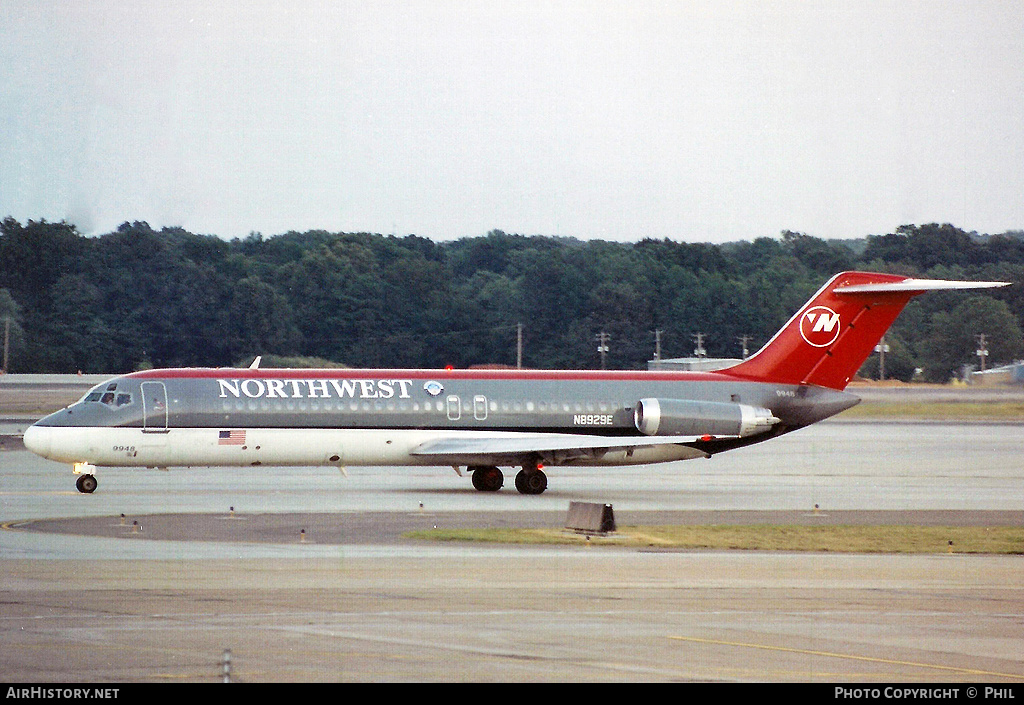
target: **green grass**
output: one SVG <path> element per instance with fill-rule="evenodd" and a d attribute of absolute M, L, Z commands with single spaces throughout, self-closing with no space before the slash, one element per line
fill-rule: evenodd
<path fill-rule="evenodd" d="M 406 538 L 436 541 L 456 541 L 538 545 L 547 544 L 689 549 L 861 553 L 925 553 L 1024 554 L 1024 527 L 1008 526 L 979 527 L 943 526 L 861 526 L 839 525 L 820 526 L 774 525 L 682 525 L 678 526 L 628 526 L 606 535 L 587 536 L 564 529 L 438 529 L 408 532 Z"/>

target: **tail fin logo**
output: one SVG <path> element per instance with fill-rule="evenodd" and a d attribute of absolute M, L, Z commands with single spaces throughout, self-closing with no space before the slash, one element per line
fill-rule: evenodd
<path fill-rule="evenodd" d="M 839 314 L 826 306 L 814 306 L 805 311 L 801 317 L 800 324 L 800 333 L 804 340 L 813 347 L 822 348 L 832 345 L 838 337 L 841 329 Z"/>

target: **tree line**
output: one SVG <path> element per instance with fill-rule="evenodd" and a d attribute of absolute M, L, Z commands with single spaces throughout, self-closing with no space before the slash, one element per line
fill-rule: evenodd
<path fill-rule="evenodd" d="M 438 243 L 422 237 L 316 231 L 227 239 L 172 228 L 152 229 L 146 222 L 127 222 L 107 235 L 85 237 L 71 224 L 7 219 L 0 222 L 0 335 L 6 334 L 10 372 L 119 373 L 154 366 L 238 366 L 259 355 L 309 359 L 353 367 L 428 367 L 517 364 L 519 341 L 524 368 L 599 368 L 598 336 L 605 335 L 607 368 L 645 369 L 659 341 L 662 358 L 692 356 L 698 334 L 709 357 L 741 357 L 743 346 L 756 351 L 832 274 L 851 268 L 927 277 L 1010 281 L 1018 285 L 981 293 L 938 292 L 913 300 L 887 336 L 886 376 L 943 381 L 977 360 L 978 335 L 985 334 L 989 366 L 1024 356 L 1024 232 L 980 236 L 947 224 L 907 225 L 885 235 L 837 241 L 794 232 L 719 245 L 648 238 L 631 243 L 511 234 L 495 230 L 483 236 Z M 876 355 L 861 373 L 877 376 Z"/>

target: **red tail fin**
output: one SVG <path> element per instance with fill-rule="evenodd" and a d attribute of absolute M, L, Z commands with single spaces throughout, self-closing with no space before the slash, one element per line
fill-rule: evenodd
<path fill-rule="evenodd" d="M 910 299 L 926 291 L 938 289 L 983 288 L 1007 285 L 1001 282 L 971 282 L 911 279 L 903 276 L 862 272 L 846 272 L 833 276 L 761 350 L 743 362 L 721 372 L 737 377 L 785 384 L 814 385 L 843 390 Z"/>

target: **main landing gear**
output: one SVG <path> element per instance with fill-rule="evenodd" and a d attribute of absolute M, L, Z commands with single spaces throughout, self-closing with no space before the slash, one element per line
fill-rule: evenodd
<path fill-rule="evenodd" d="M 543 493 L 547 488 L 547 478 L 545 473 L 537 466 L 524 466 L 522 470 L 516 475 L 515 481 L 515 485 L 518 491 L 523 494 L 534 495 Z"/>
<path fill-rule="evenodd" d="M 515 487 L 521 494 L 534 495 L 543 493 L 547 488 L 548 481 L 546 475 L 540 468 L 538 463 L 525 464 L 517 474 L 515 480 Z M 479 491 L 486 492 L 496 492 L 503 486 L 504 478 L 502 471 L 498 467 L 488 466 L 472 466 L 468 468 L 472 473 L 473 486 Z"/>
<path fill-rule="evenodd" d="M 468 468 L 472 471 L 472 482 L 475 489 L 484 492 L 495 492 L 501 489 L 503 485 L 504 477 L 500 469 L 496 467 L 486 466 L 476 466 Z"/>

